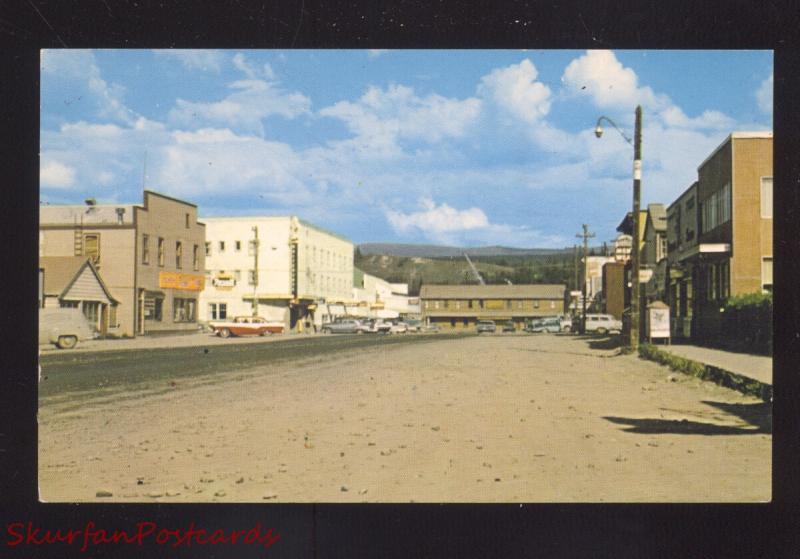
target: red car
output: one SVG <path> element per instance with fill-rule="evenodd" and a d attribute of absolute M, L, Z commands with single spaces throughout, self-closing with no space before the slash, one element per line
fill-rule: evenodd
<path fill-rule="evenodd" d="M 240 336 L 255 335 L 262 336 L 269 334 L 282 333 L 285 325 L 281 322 L 269 322 L 263 318 L 259 317 L 245 316 L 240 316 L 230 320 L 209 322 L 209 326 L 213 329 L 214 334 L 226 339 L 231 336 Z"/>

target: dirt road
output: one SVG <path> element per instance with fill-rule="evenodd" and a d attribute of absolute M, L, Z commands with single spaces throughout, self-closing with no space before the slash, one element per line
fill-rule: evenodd
<path fill-rule="evenodd" d="M 673 373 L 657 364 L 588 347 L 587 341 L 568 336 L 496 335 L 381 347 L 340 353 L 329 361 L 255 368 L 212 385 L 199 378 L 182 382 L 170 392 L 120 400 L 86 399 L 78 410 L 64 402 L 40 407 L 40 492 L 44 501 L 397 502 L 751 502 L 771 499 L 771 414 L 769 405 L 717 386 Z"/>

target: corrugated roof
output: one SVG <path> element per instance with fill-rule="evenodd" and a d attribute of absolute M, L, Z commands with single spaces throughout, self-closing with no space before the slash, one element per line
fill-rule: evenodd
<path fill-rule="evenodd" d="M 557 284 L 534 284 L 530 285 L 422 285 L 419 298 L 427 299 L 436 298 L 473 298 L 522 299 L 527 298 L 550 299 L 563 299 L 566 286 Z"/>

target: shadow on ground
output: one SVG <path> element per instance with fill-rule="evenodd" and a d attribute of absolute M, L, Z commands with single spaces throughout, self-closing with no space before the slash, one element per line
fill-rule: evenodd
<path fill-rule="evenodd" d="M 721 425 L 683 419 L 677 420 L 641 418 L 629 418 L 609 416 L 603 418 L 613 423 L 627 426 L 623 431 L 641 434 L 673 434 L 706 435 L 739 435 L 772 434 L 772 413 L 771 404 L 766 402 L 750 403 L 729 403 L 709 401 L 702 402 L 717 408 L 746 422 L 748 426 L 741 426 Z"/>

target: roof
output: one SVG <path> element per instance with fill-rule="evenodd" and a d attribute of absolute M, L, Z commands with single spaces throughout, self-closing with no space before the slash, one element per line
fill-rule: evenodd
<path fill-rule="evenodd" d="M 631 235 L 633 231 L 633 227 L 632 218 L 633 212 L 627 212 L 621 223 L 618 225 L 616 230 L 621 233 Z M 644 224 L 646 219 L 647 211 L 640 209 L 640 229 Z"/>
<path fill-rule="evenodd" d="M 440 298 L 444 299 L 451 298 L 475 298 L 522 299 L 526 298 L 541 299 L 564 299 L 565 285 L 555 284 L 509 285 L 421 285 L 420 298 Z"/>
<path fill-rule="evenodd" d="M 665 206 L 662 204 L 648 204 L 648 210 L 649 219 L 655 231 L 660 232 L 666 231 L 667 223 L 667 216 Z"/>
<path fill-rule="evenodd" d="M 118 304 L 118 300 L 113 297 L 104 283 L 97 270 L 87 256 L 52 256 L 39 258 L 39 268 L 44 270 L 44 284 L 43 288 L 44 294 L 59 297 L 65 294 L 87 266 L 91 269 L 109 300 Z"/>
<path fill-rule="evenodd" d="M 54 224 L 67 225 L 82 224 L 86 226 L 102 224 L 107 225 L 119 225 L 118 207 L 124 209 L 123 218 L 123 225 L 130 226 L 133 222 L 133 204 L 119 204 L 115 205 L 51 205 L 39 206 L 40 225 Z"/>

